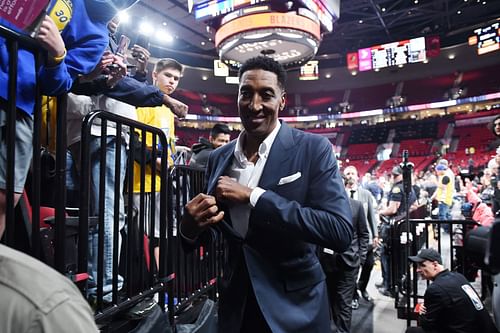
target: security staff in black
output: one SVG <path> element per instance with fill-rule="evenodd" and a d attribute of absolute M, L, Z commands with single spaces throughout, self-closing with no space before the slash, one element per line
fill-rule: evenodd
<path fill-rule="evenodd" d="M 385 296 L 392 296 L 391 288 L 390 263 L 390 227 L 389 219 L 399 220 L 405 216 L 406 208 L 404 203 L 403 172 L 400 166 L 395 166 L 391 171 L 393 185 L 388 196 L 388 202 L 387 206 L 379 211 L 381 224 L 380 225 L 379 236 L 382 240 L 381 253 L 381 264 L 383 281 L 382 285 L 377 285 L 379 292 Z M 408 207 L 411 207 L 416 201 L 416 196 L 412 187 L 412 190 L 409 196 Z"/>
<path fill-rule="evenodd" d="M 407 329 L 406 333 L 453 333 L 492 333 L 497 331 L 489 314 L 477 293 L 463 275 L 459 273 L 449 271 L 442 266 L 442 259 L 440 254 L 435 250 L 430 248 L 421 250 L 418 255 L 408 257 L 411 261 L 417 264 L 417 271 L 424 279 L 434 281 L 427 287 L 424 297 L 424 303 L 420 306 L 419 313 L 419 323 L 421 327 L 412 327 Z"/>
<path fill-rule="evenodd" d="M 403 178 L 402 171 L 401 167 L 397 166 L 393 168 L 391 173 L 393 177 L 393 185 L 390 192 L 388 196 L 388 202 L 387 207 L 379 212 L 379 214 L 398 220 L 404 218 L 406 212 L 406 208 L 404 204 L 404 197 Z M 411 210 L 412 205 L 416 202 L 417 198 L 413 188 L 413 186 L 409 198 L 408 206 Z"/>

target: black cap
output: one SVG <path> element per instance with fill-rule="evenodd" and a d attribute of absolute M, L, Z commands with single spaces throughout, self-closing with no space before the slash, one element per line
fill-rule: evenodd
<path fill-rule="evenodd" d="M 396 176 L 400 175 L 404 172 L 402 172 L 402 168 L 399 166 L 394 166 L 391 173 Z"/>
<path fill-rule="evenodd" d="M 440 264 L 442 264 L 442 259 L 440 253 L 438 253 L 435 249 L 431 248 L 426 248 L 428 249 L 423 249 L 419 251 L 419 253 L 415 256 L 409 256 L 410 260 L 416 263 L 420 263 L 426 260 L 432 261 L 436 261 Z"/>

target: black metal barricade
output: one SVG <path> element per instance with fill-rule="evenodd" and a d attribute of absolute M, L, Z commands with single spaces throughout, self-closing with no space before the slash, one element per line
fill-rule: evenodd
<path fill-rule="evenodd" d="M 209 230 L 210 235 L 203 244 L 190 253 L 184 253 L 180 240 L 180 235 L 176 235 L 174 262 L 173 270 L 176 276 L 173 285 L 172 293 L 175 297 L 176 313 L 181 312 L 189 306 L 194 301 L 202 295 L 206 295 L 215 300 L 217 297 L 217 278 L 222 275 L 222 270 L 225 257 L 225 243 L 221 234 L 213 229 Z M 175 220 L 178 222 L 182 214 L 182 208 L 189 199 L 202 192 L 205 186 L 205 172 L 185 166 L 177 166 L 171 171 L 174 187 L 173 207 L 174 207 Z"/>
<path fill-rule="evenodd" d="M 445 221 L 433 219 L 409 219 L 409 226 L 405 220 L 391 221 L 390 238 L 390 255 L 391 288 L 395 296 L 395 305 L 398 311 L 398 318 L 407 320 L 408 327 L 412 320 L 416 320 L 417 316 L 414 310 L 416 304 L 422 301 L 425 290 L 429 282 L 419 281 L 416 266 L 408 260 L 408 256 L 416 255 L 420 249 L 432 247 L 442 254 L 444 260 L 443 265 L 451 270 L 461 273 L 472 281 L 475 277 L 476 266 L 468 260 L 465 239 L 467 232 L 477 226 L 477 222 L 470 220 L 451 220 Z M 449 232 L 445 232 L 443 227 L 446 227 Z"/>
<path fill-rule="evenodd" d="M 211 240 L 191 253 L 183 253 L 176 223 L 181 219 L 184 203 L 204 189 L 204 172 L 179 165 L 168 170 L 166 137 L 161 130 L 114 114 L 101 111 L 89 114 L 84 120 L 82 127 L 80 178 L 80 204 L 78 217 L 69 217 L 66 205 L 66 159 L 67 155 L 66 130 L 66 96 L 58 96 L 57 101 L 57 114 L 48 114 L 56 119 L 55 148 L 55 156 L 49 155 L 54 165 L 51 171 L 52 184 L 41 189 L 41 157 L 42 97 L 40 91 L 40 81 L 36 83 L 34 119 L 32 169 L 28 179 L 30 185 L 29 202 L 20 204 L 29 212 L 16 213 L 14 206 L 15 140 L 16 108 L 17 68 L 17 53 L 20 47 L 34 53 L 35 69 L 39 69 L 44 52 L 34 40 L 0 25 L 0 36 L 6 38 L 10 56 L 9 63 L 8 102 L 1 107 L 7 118 L 6 135 L 7 156 L 6 171 L 6 231 L 3 240 L 9 246 L 20 249 L 51 265 L 77 283 L 84 295 L 88 296 L 88 236 L 96 231 L 98 243 L 96 294 L 94 305 L 96 322 L 103 328 L 140 301 L 158 295 L 157 300 L 164 310 L 166 301 L 171 324 L 174 331 L 176 315 L 186 310 L 192 302 L 203 295 L 217 300 L 217 279 L 222 273 L 225 250 L 223 237 L 217 231 L 211 231 Z M 160 222 L 159 249 L 159 267 L 156 266 L 153 247 L 146 251 L 148 241 L 145 216 L 134 211 L 132 199 L 134 177 L 139 177 L 144 184 L 146 162 L 141 166 L 139 175 L 133 175 L 134 160 L 144 161 L 147 147 L 143 141 L 137 154 L 132 148 L 128 154 L 126 185 L 115 182 L 114 193 L 125 192 L 127 231 L 124 238 L 124 251 L 119 258 L 119 203 L 117 194 L 113 205 L 112 299 L 105 300 L 103 287 L 104 235 L 105 186 L 102 180 L 97 194 L 89 192 L 90 170 L 88 144 L 90 137 L 90 128 L 97 118 L 101 123 L 100 147 L 107 145 L 107 124 L 112 123 L 118 134 L 127 127 L 129 133 L 140 132 L 143 138 L 148 133 L 152 134 L 153 145 L 150 153 L 154 156 L 161 155 L 160 183 L 155 183 L 155 176 L 151 181 L 152 192 L 159 191 L 161 205 L 157 208 L 152 199 L 149 211 L 152 217 L 159 208 Z M 41 203 L 47 195 L 56 192 L 50 212 L 54 216 L 48 221 L 49 227 L 40 227 Z M 89 216 L 89 195 L 99 196 L 98 216 Z M 98 157 L 101 168 L 99 179 L 105 178 L 106 150 L 102 148 Z M 121 165 L 120 149 L 117 149 L 114 162 L 115 180 Z M 140 211 L 145 211 L 144 185 L 139 193 Z M 118 147 L 125 139 L 117 134 L 115 143 Z M 131 134 L 129 146 L 134 147 L 137 139 Z M 119 285 L 120 275 L 124 277 L 123 289 Z M 152 160 L 149 166 L 156 170 L 156 161 Z M 23 226 L 18 220 L 21 216 L 27 220 Z M 153 218 L 149 231 L 153 232 L 155 223 Z M 21 230 L 23 234 L 23 241 L 18 237 Z M 119 261 L 124 263 L 123 267 L 119 267 Z"/>
<path fill-rule="evenodd" d="M 216 300 L 217 278 L 221 273 L 224 250 L 224 244 L 221 236 L 213 230 L 211 241 L 189 253 L 184 253 L 178 231 L 178 223 L 182 216 L 184 206 L 190 198 L 201 192 L 205 186 L 204 172 L 187 167 L 176 165 L 167 170 L 168 148 L 166 136 L 161 130 L 108 112 L 96 111 L 86 116 L 82 125 L 80 209 L 79 239 L 85 239 L 89 229 L 88 222 L 91 217 L 89 213 L 90 195 L 98 195 L 99 203 L 97 222 L 98 244 L 97 287 L 95 300 L 96 322 L 101 325 L 105 325 L 144 299 L 151 299 L 156 293 L 158 302 L 164 310 L 166 302 L 170 322 L 175 331 L 176 315 L 184 311 L 201 296 L 206 296 Z M 106 149 L 101 149 L 107 145 L 107 128 L 111 123 L 117 134 L 114 141 L 115 152 L 119 152 L 118 148 L 123 139 L 120 134 L 127 127 L 130 139 L 129 145 L 125 191 L 126 215 L 126 232 L 122 234 L 125 245 L 120 256 L 118 247 L 119 229 L 119 197 L 115 196 L 113 204 L 113 269 L 112 298 L 106 301 L 103 289 L 104 261 L 104 213 L 106 209 L 104 201 L 105 187 Z M 92 126 L 98 119 L 101 125 L 99 163 L 99 193 L 93 194 L 89 187 L 91 176 L 90 170 L 92 157 L 89 153 Z M 89 242 L 79 242 L 78 273 L 87 273 Z M 155 223 L 159 223 L 159 268 L 156 265 L 154 249 L 150 240 L 155 234 Z M 146 170 L 157 170 L 157 155 L 161 159 L 160 184 L 155 177 L 151 177 L 150 187 L 146 185 Z M 114 177 L 119 180 L 120 154 L 116 153 L 114 161 Z M 114 194 L 123 191 L 123 184 L 115 183 Z M 157 191 L 160 195 L 160 205 L 156 207 L 156 200 L 152 199 Z M 118 281 L 121 274 L 125 280 L 121 291 Z M 134 185 L 139 181 L 141 191 L 134 193 Z M 151 141 L 147 147 L 144 138 L 151 134 Z M 154 218 L 159 208 L 159 222 Z M 152 193 L 149 201 L 146 197 L 147 193 Z M 147 160 L 146 154 L 154 157 Z M 133 133 L 139 133 L 141 139 L 137 136 Z"/>
<path fill-rule="evenodd" d="M 7 162 L 5 166 L 6 170 L 6 228 L 4 240 L 7 245 L 25 251 L 37 258 L 42 259 L 41 249 L 42 245 L 40 233 L 40 204 L 42 193 L 40 184 L 41 176 L 40 172 L 41 168 L 41 104 L 40 81 L 36 81 L 34 98 L 35 102 L 33 117 L 33 153 L 30 184 L 30 212 L 31 219 L 25 225 L 19 224 L 16 218 L 14 203 L 14 182 L 16 122 L 16 113 L 21 111 L 16 111 L 16 98 L 18 63 L 18 52 L 21 48 L 32 53 L 35 60 L 35 73 L 40 68 L 41 60 L 45 52 L 35 40 L 5 27 L 0 25 L 0 35 L 7 40 L 9 55 L 9 68 L 8 99 L 5 111 L 7 122 L 6 130 Z M 63 274 L 69 273 L 65 264 L 65 189 L 66 149 L 66 121 L 64 109 L 66 101 L 65 96 L 61 96 L 56 99 L 58 112 L 56 133 L 64 133 L 57 136 L 55 163 L 55 188 L 49 190 L 56 192 L 55 219 L 53 230 L 54 238 L 51 242 L 51 249 L 54 255 L 52 259 L 55 268 Z"/>
<path fill-rule="evenodd" d="M 157 171 L 156 158 L 151 159 L 151 163 L 142 163 L 140 175 L 141 186 L 140 211 L 145 212 L 146 208 L 150 208 L 151 216 L 155 217 L 155 210 L 160 208 L 160 225 L 160 264 L 158 270 L 154 259 L 154 248 L 150 247 L 148 253 L 144 253 L 146 224 L 144 214 L 139 215 L 134 211 L 133 196 L 134 173 L 134 148 L 137 140 L 134 134 L 137 130 L 144 138 L 148 132 L 152 137 L 153 145 L 151 151 L 152 157 L 160 154 L 157 143 L 162 144 L 160 174 L 161 184 L 155 184 L 156 177 L 151 177 L 151 193 L 159 192 L 161 203 L 167 203 L 171 184 L 168 177 L 167 142 L 165 135 L 160 129 L 104 111 L 95 111 L 86 116 L 82 124 L 80 193 L 79 240 L 86 239 L 89 232 L 89 213 L 90 195 L 98 196 L 97 231 L 90 231 L 98 233 L 96 297 L 96 323 L 102 323 L 147 297 L 152 297 L 155 293 L 159 293 L 158 302 L 163 309 L 165 304 L 164 295 L 167 285 L 174 278 L 166 273 L 169 259 L 163 258 L 169 253 L 167 240 L 172 240 L 173 230 L 169 222 L 167 229 L 167 204 L 156 207 L 155 200 L 150 200 L 150 207 L 146 207 L 144 197 L 145 170 L 147 166 Z M 119 268 L 118 264 L 120 231 L 120 194 L 124 189 L 124 184 L 120 184 L 120 171 L 127 166 L 121 165 L 122 129 L 129 133 L 130 140 L 129 144 L 128 169 L 126 197 L 123 202 L 127 205 L 125 221 L 126 228 L 124 253 L 120 259 L 125 263 L 123 271 L 124 283 L 123 291 L 119 292 Z M 113 245 L 112 258 L 105 258 L 104 248 L 105 236 L 105 210 L 107 190 L 105 177 L 114 177 L 113 225 L 112 238 Z M 105 305 L 103 295 L 104 260 L 112 260 L 112 300 Z M 99 120 L 101 130 L 98 162 L 95 155 L 90 156 L 91 127 Z M 88 265 L 89 242 L 79 241 L 78 273 L 86 273 Z M 106 174 L 108 137 L 113 137 L 115 156 L 112 175 Z M 99 193 L 92 193 L 90 188 L 91 174 L 91 163 L 99 165 Z M 146 149 L 145 140 L 142 141 L 139 159 L 145 160 Z M 117 134 L 108 135 L 108 124 L 112 124 Z M 155 230 L 155 219 L 151 217 L 152 225 L 149 230 Z M 145 264 L 148 268 L 145 273 Z"/>

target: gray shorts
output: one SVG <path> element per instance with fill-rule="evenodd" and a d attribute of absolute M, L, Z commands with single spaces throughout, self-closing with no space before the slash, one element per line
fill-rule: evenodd
<path fill-rule="evenodd" d="M 18 111 L 16 114 L 16 128 L 15 151 L 14 189 L 15 193 L 21 193 L 24 191 L 24 187 L 30 166 L 33 152 L 32 140 L 33 134 L 33 118 L 24 112 Z M 0 109 L 0 189 L 6 190 L 6 184 L 7 148 L 6 144 L 7 116 L 6 112 L 2 109 Z"/>

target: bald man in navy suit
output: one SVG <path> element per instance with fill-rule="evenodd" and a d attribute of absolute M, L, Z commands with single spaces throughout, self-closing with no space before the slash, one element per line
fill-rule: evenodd
<path fill-rule="evenodd" d="M 221 230 L 228 241 L 228 261 L 222 278 L 219 308 L 219 332 L 228 333 L 324 333 L 330 331 L 330 324 L 325 276 L 316 254 L 318 245 L 342 252 L 350 245 L 353 233 L 350 207 L 329 141 L 323 137 L 296 130 L 278 120 L 278 113 L 284 109 L 286 93 L 284 85 L 286 73 L 280 64 L 268 57 L 256 57 L 245 62 L 240 69 L 238 108 L 244 130 L 236 140 L 216 150 L 210 155 L 207 167 L 207 192 L 194 197 L 186 206 L 181 225 L 181 232 L 185 243 L 194 243 L 211 226 Z"/>

